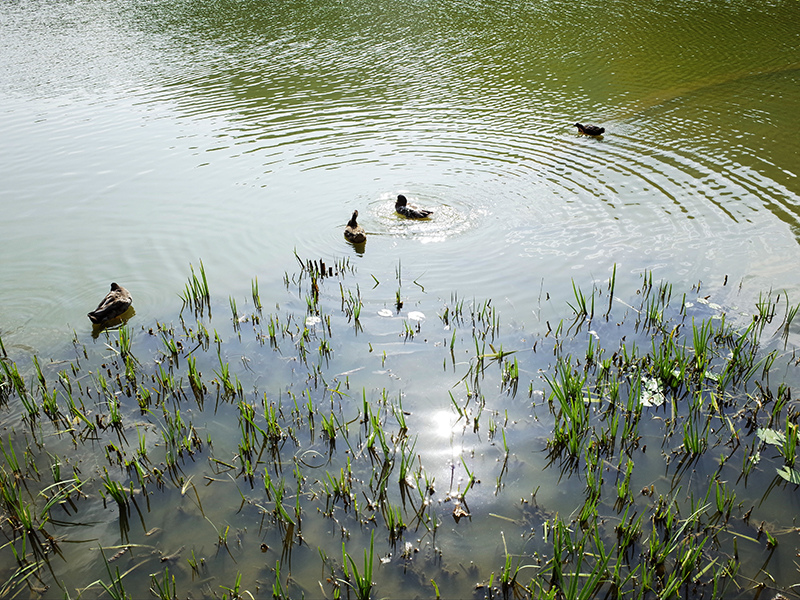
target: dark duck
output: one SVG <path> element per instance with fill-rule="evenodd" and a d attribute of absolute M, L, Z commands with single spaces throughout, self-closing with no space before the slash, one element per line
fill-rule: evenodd
<path fill-rule="evenodd" d="M 400 194 L 397 198 L 395 206 L 395 209 L 397 213 L 406 217 L 414 219 L 423 219 L 429 217 L 433 212 L 433 211 L 413 206 L 407 204 L 407 200 L 404 195 Z"/>
<path fill-rule="evenodd" d="M 605 128 L 594 125 L 586 124 L 588 125 L 583 125 L 580 123 L 575 123 L 574 126 L 578 129 L 580 133 L 591 136 L 596 137 L 601 135 L 605 132 Z"/>
<path fill-rule="evenodd" d="M 347 241 L 353 244 L 363 244 L 366 240 L 366 233 L 363 227 L 357 223 L 358 211 L 355 210 L 344 231 L 344 236 Z"/>
<path fill-rule="evenodd" d="M 110 320 L 123 314 L 132 304 L 132 298 L 128 290 L 116 283 L 111 283 L 110 291 L 100 303 L 94 311 L 88 313 L 89 319 L 95 324 L 102 324 Z"/>

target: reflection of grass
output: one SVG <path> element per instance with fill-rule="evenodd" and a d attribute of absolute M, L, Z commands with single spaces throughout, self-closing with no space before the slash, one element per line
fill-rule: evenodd
<path fill-rule="evenodd" d="M 383 345 L 370 316 L 393 301 L 377 282 L 365 295 L 348 261 L 303 261 L 299 273 L 285 276 L 288 308 L 262 317 L 257 278 L 250 284 L 255 313 L 245 315 L 229 297 L 232 318 L 211 326 L 210 299 L 203 269 L 191 275 L 183 300 L 196 314 L 173 325 L 156 324 L 143 336 L 128 325 L 106 335 L 102 348 L 84 347 L 75 335 L 75 359 L 64 366 L 32 357 L 26 370 L 12 359 L 0 359 L 0 397 L 7 415 L 23 417 L 0 443 L 1 557 L 17 567 L 1 590 L 18 595 L 24 586 L 60 585 L 51 557 L 65 547 L 62 538 L 80 545 L 86 508 L 105 499 L 117 504 L 122 535 L 140 535 L 126 524 L 132 503 L 143 524 L 160 511 L 201 522 L 189 565 L 198 582 L 187 582 L 178 569 L 131 571 L 107 568 L 106 593 L 124 598 L 145 585 L 158 597 L 186 596 L 182 587 L 200 588 L 200 576 L 231 582 L 224 562 L 233 557 L 239 570 L 225 595 L 255 596 L 250 541 L 280 549 L 271 584 L 274 597 L 315 596 L 293 577 L 292 554 L 316 547 L 325 577 L 320 589 L 329 597 L 370 598 L 377 584 L 389 594 L 400 563 L 419 597 L 447 582 L 449 594 L 463 595 L 477 578 L 487 596 L 554 598 L 677 598 L 697 583 L 708 582 L 711 598 L 725 597 L 728 586 L 775 577 L 768 561 L 741 561 L 724 549 L 747 540 L 750 551 L 792 552 L 781 540 L 793 524 L 752 516 L 762 527 L 748 531 L 751 514 L 764 511 L 753 497 L 791 493 L 800 476 L 797 466 L 798 416 L 791 398 L 796 356 L 763 348 L 788 344 L 788 329 L 798 311 L 784 295 L 760 295 L 750 320 L 738 327 L 684 296 L 672 307 L 673 287 L 643 274 L 639 290 L 621 291 L 615 269 L 607 285 L 592 284 L 588 294 L 573 280 L 568 316 L 541 335 L 507 331 L 492 300 L 466 302 L 453 293 L 437 311 L 437 324 L 397 319 L 392 343 Z M 465 528 L 479 530 L 496 517 L 508 523 L 498 571 L 491 543 L 472 546 Z M 566 500 L 519 501 L 519 490 L 541 489 L 554 471 Z M 445 441 L 432 443 L 429 414 L 450 411 Z M 402 269 L 398 261 L 396 304 L 428 301 L 402 296 Z M 208 560 L 200 554 L 204 541 L 225 551 Z M 517 396 L 520 379 L 530 376 L 527 398 Z M 404 363 L 401 347 L 426 358 Z M 425 549 L 438 557 L 431 564 L 415 558 Z M 342 542 L 341 562 L 328 556 Z M 542 440 L 532 438 L 530 430 L 543 430 Z M 437 458 L 443 446 L 451 451 L 444 460 Z M 357 544 L 369 532 L 369 548 Z M 223 508 L 227 493 L 235 506 Z"/>

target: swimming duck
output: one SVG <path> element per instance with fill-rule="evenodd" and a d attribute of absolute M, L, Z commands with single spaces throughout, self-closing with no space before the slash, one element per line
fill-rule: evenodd
<path fill-rule="evenodd" d="M 574 126 L 578 128 L 579 132 L 583 134 L 596 137 L 601 135 L 605 132 L 605 128 L 593 125 L 583 125 L 579 123 L 575 123 Z"/>
<path fill-rule="evenodd" d="M 358 211 L 355 210 L 344 231 L 344 236 L 347 241 L 354 244 L 360 244 L 366 242 L 366 233 L 363 227 L 357 223 Z"/>
<path fill-rule="evenodd" d="M 132 298 L 128 290 L 116 283 L 111 283 L 111 290 L 100 303 L 94 311 L 88 313 L 89 319 L 95 324 L 101 324 L 122 314 L 131 306 Z"/>
<path fill-rule="evenodd" d="M 396 212 L 409 218 L 416 219 L 423 219 L 429 217 L 433 212 L 433 211 L 416 207 L 412 205 L 408 205 L 406 197 L 403 194 L 398 195 L 395 207 Z"/>

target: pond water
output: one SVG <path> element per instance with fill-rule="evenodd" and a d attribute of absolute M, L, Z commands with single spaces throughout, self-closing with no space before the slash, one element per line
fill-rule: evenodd
<path fill-rule="evenodd" d="M 668 3 L 512 2 L 228 2 L 78 1 L 63 2 L 4 1 L 0 21 L 4 46 L 0 64 L 3 259 L 0 263 L 0 327 L 6 343 L 41 348 L 61 332 L 87 329 L 85 314 L 113 279 L 134 290 L 138 316 L 160 317 L 183 286 L 187 265 L 202 259 L 213 287 L 225 295 L 245 294 L 254 275 L 268 291 L 295 262 L 291 252 L 322 257 L 349 255 L 340 231 L 355 208 L 371 237 L 363 255 L 354 256 L 361 268 L 384 280 L 402 258 L 407 275 L 440 294 L 487 295 L 507 303 L 523 320 L 530 317 L 530 294 L 544 282 L 553 290 L 570 290 L 570 279 L 606 278 L 616 262 L 621 279 L 648 269 L 675 283 L 745 283 L 748 289 L 797 288 L 798 138 L 793 134 L 800 63 L 795 2 Z M 400 192 L 438 212 L 430 224 L 410 226 L 392 216 L 391 200 Z M 577 135 L 575 121 L 600 123 L 608 131 L 601 141 Z"/>
<path fill-rule="evenodd" d="M 68 360 L 110 363 L 118 334 L 93 331 L 86 316 L 115 280 L 133 292 L 135 315 L 127 322 L 143 376 L 163 392 L 163 367 L 188 386 L 186 355 L 174 362 L 164 353 L 157 323 L 167 323 L 188 348 L 200 326 L 207 326 L 212 344 L 197 359 L 207 385 L 230 363 L 253 404 L 280 402 L 286 420 L 310 429 L 290 452 L 305 467 L 320 459 L 334 476 L 349 465 L 342 438 L 353 453 L 353 478 L 373 492 L 362 391 L 399 449 L 415 440 L 426 473 L 437 481 L 433 505 L 450 519 L 438 539 L 429 533 L 411 541 L 426 567 L 405 569 L 413 560 L 375 535 L 376 551 L 390 565 L 377 577 L 384 595 L 431 597 L 434 577 L 447 597 L 463 597 L 502 565 L 503 556 L 548 555 L 541 541 L 522 543 L 517 528 L 501 537 L 497 525 L 512 516 L 540 534 L 544 521 L 581 510 L 585 481 L 570 479 L 569 467 L 545 468 L 543 457 L 558 418 L 548 414 L 542 375 L 557 362 L 551 327 L 572 314 L 576 288 L 592 294 L 614 280 L 625 305 L 616 306 L 616 320 L 642 295 L 643 274 L 674 284 L 672 317 L 749 322 L 762 292 L 785 291 L 791 304 L 800 299 L 800 141 L 794 132 L 800 97 L 800 4 L 776 1 L 725 2 L 377 1 L 10 0 L 0 5 L 0 155 L 1 183 L 0 338 L 7 353 L 34 383 L 32 355 Z M 241 571 L 250 591 L 271 589 L 284 530 L 260 531 L 265 483 L 252 487 L 219 464 L 240 455 L 241 406 L 228 400 L 215 407 L 181 405 L 205 444 L 196 467 L 183 455 L 184 481 L 173 473 L 128 539 L 120 535 L 116 507 L 87 502 L 81 513 L 81 540 L 96 539 L 108 549 L 124 542 L 159 548 L 161 558 L 184 547 L 175 568 L 183 588 L 221 595 Z M 345 539 L 359 565 L 371 530 L 340 504 L 334 520 L 306 520 L 303 543 L 293 551 L 293 594 L 313 598 L 333 575 L 317 547 L 332 555 Z M 659 449 L 668 457 L 679 443 L 642 426 L 651 451 L 637 455 L 633 486 L 680 499 L 683 520 L 698 507 L 685 494 L 705 495 L 714 460 L 694 464 L 697 476 L 652 475 Z M 482 353 L 498 349 L 472 344 L 476 326 L 487 340 L 517 351 L 537 343 L 549 352 L 520 355 L 520 391 L 510 395 L 498 365 L 483 384 L 468 374 Z M 98 554 L 75 551 L 46 583 L 57 598 L 108 575 Z M 187 275 L 201 263 L 210 287 L 215 318 L 177 325 Z M 162 453 L 161 428 L 129 401 L 125 455 L 140 443 Z M 322 284 L 320 316 L 308 303 L 315 293 L 307 276 L 297 282 L 298 257 L 340 266 L 345 277 Z M 495 338 L 475 307 L 470 326 L 440 317 L 460 301 L 479 308 L 489 299 L 505 330 Z M 614 320 L 578 330 L 572 352 L 583 353 L 588 339 L 603 339 L 609 354 L 619 348 Z M 240 315 L 255 315 L 252 287 L 256 278 L 264 312 L 259 325 L 232 326 L 228 298 L 237 300 Z M 265 344 L 267 312 L 296 336 L 278 354 Z M 758 520 L 770 522 L 795 501 L 790 488 L 763 499 Z M 393 212 L 398 193 L 435 212 L 427 221 L 406 221 Z M 341 232 L 354 209 L 369 235 L 364 248 L 346 244 Z M 296 361 L 306 314 L 324 319 L 308 325 L 317 370 Z M 337 452 L 320 440 L 320 413 L 341 420 Z M 95 447 L 70 459 L 70 466 L 112 468 Z M 453 524 L 449 514 L 465 488 L 476 518 Z M 789 553 L 773 560 L 774 574 L 784 586 L 796 573 Z M 749 544 L 754 532 L 722 533 L 713 545 Z M 796 340 L 797 323 L 765 344 L 776 351 Z M 190 550 L 205 557 L 213 579 L 186 566 Z M 325 314 L 336 314 L 330 339 L 334 363 L 324 358 Z M 344 308 L 355 295 L 364 305 L 359 331 Z M 484 406 L 464 383 L 498 388 Z M 578 134 L 577 121 L 605 126 L 600 139 Z M 6 427 L 25 430 L 18 410 L 4 413 Z M 757 480 L 762 489 L 776 485 L 771 463 Z M 97 394 L 97 366 L 78 377 Z M 47 449 L 54 455 L 73 447 L 66 437 Z M 500 488 L 518 504 L 493 506 Z M 638 329 L 629 333 L 647 352 L 651 341 Z M 6 551 L 2 574 L 8 578 L 17 566 Z M 736 455 L 731 478 L 754 454 Z M 403 408 L 409 413 L 411 438 L 401 431 Z M 52 363 L 44 368 L 50 382 L 64 366 Z M 789 415 L 759 426 L 780 430 Z M 784 547 L 792 546 L 788 524 L 781 522 Z M 297 486 L 288 459 L 282 477 Z M 148 577 L 130 585 L 146 594 Z M 470 485 L 470 472 L 483 473 L 480 485 Z M 158 543 L 143 532 L 159 525 Z M 305 511 L 321 508 L 303 494 Z M 683 292 L 694 306 L 679 311 Z M 347 398 L 330 390 L 348 383 Z M 786 381 L 796 376 L 784 359 Z M 752 561 L 770 561 L 756 549 Z"/>

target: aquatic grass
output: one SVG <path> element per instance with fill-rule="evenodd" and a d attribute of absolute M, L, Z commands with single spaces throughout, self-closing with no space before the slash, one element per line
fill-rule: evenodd
<path fill-rule="evenodd" d="M 59 421 L 63 419 L 58 405 L 57 396 L 57 390 L 53 388 L 52 392 L 48 392 L 45 388 L 41 390 L 42 398 L 42 411 L 53 421 Z"/>
<path fill-rule="evenodd" d="M 544 598 L 563 598 L 567 600 L 591 600 L 605 580 L 607 569 L 611 556 L 605 549 L 599 536 L 591 536 L 596 546 L 594 552 L 587 552 L 586 546 L 592 533 L 588 533 L 573 541 L 570 530 L 558 517 L 552 525 L 552 557 L 540 576 L 531 580 L 530 589 L 535 597 Z M 581 571 L 584 564 L 590 557 L 595 559 L 590 570 Z M 564 566 L 569 565 L 568 556 L 575 560 L 574 570 L 565 572 Z M 549 588 L 545 588 L 543 575 L 550 572 Z"/>
<path fill-rule="evenodd" d="M 696 542 L 693 538 L 688 538 L 685 542 L 680 545 L 676 558 L 674 567 L 669 573 L 659 593 L 660 598 L 668 599 L 674 596 L 679 596 L 679 590 L 682 585 L 688 581 L 699 562 L 702 556 L 702 550 L 708 540 L 708 537 Z"/>
<path fill-rule="evenodd" d="M 150 593 L 161 600 L 174 600 L 177 596 L 177 588 L 174 574 L 170 576 L 169 567 L 165 566 L 162 579 L 159 581 L 157 574 L 150 574 L 151 580 Z"/>
<path fill-rule="evenodd" d="M 35 503 L 26 495 L 24 487 L 19 484 L 25 480 L 21 476 L 22 471 L 17 464 L 13 465 L 11 474 L 7 473 L 5 469 L 0 469 L 0 505 L 3 509 L 4 519 L 11 527 L 13 532 L 12 540 L 16 541 L 19 535 L 23 546 L 22 554 L 25 555 L 25 547 L 30 544 L 32 550 L 37 557 L 44 556 L 45 548 L 42 538 L 46 536 L 43 531 L 46 520 L 40 522 L 38 518 Z M 49 508 L 42 513 L 45 517 L 49 515 Z M 16 555 L 15 543 L 10 544 Z"/>
<path fill-rule="evenodd" d="M 574 298 L 574 304 L 567 302 L 567 304 L 573 311 L 577 319 L 583 319 L 587 318 L 592 319 L 594 315 L 594 294 L 592 294 L 588 301 L 585 294 L 577 285 L 573 278 L 572 283 L 572 287 Z"/>
<path fill-rule="evenodd" d="M 131 331 L 127 325 L 124 324 L 119 327 L 118 332 L 119 336 L 118 341 L 120 351 L 120 355 L 123 360 L 125 367 L 125 377 L 128 382 L 135 384 L 136 380 L 136 373 L 137 361 L 132 352 L 132 344 Z"/>
<path fill-rule="evenodd" d="M 791 324 L 792 324 L 800 308 L 800 304 L 791 305 L 789 301 L 788 295 L 784 290 L 784 295 L 786 306 L 786 308 L 782 325 L 782 336 L 784 340 L 784 350 L 788 345 L 788 341 Z M 2 343 L 0 340 L 0 348 L 2 347 Z"/>
<path fill-rule="evenodd" d="M 708 445 L 708 437 L 710 422 L 707 420 L 702 430 L 693 418 L 687 418 L 683 423 L 683 450 L 691 456 L 697 456 L 702 454 L 706 449 Z"/>
<path fill-rule="evenodd" d="M 666 563 L 667 559 L 676 552 L 686 539 L 694 540 L 693 536 L 687 534 L 687 529 L 693 528 L 697 523 L 700 517 L 709 507 L 708 503 L 699 507 L 687 518 L 683 520 L 678 528 L 671 532 L 668 538 L 661 541 L 655 531 L 651 537 L 649 549 L 648 560 L 651 566 L 657 570 Z M 675 516 L 671 509 L 672 503 L 661 504 L 666 510 L 662 521 L 666 526 L 666 531 L 671 531 L 671 526 Z"/>
<path fill-rule="evenodd" d="M 514 363 L 506 362 L 503 368 L 501 388 L 514 397 L 517 392 L 519 381 L 519 367 L 516 356 L 513 362 Z"/>
<path fill-rule="evenodd" d="M 226 398 L 232 398 L 243 393 L 242 387 L 237 376 L 231 374 L 229 363 L 223 362 L 221 354 L 218 353 L 219 370 L 214 370 L 214 374 L 216 375 Z"/>
<path fill-rule="evenodd" d="M 388 536 L 390 544 L 394 549 L 397 543 L 402 537 L 404 532 L 407 528 L 403 518 L 403 512 L 401 506 L 394 506 L 389 502 L 383 502 L 381 505 L 381 512 L 384 518 L 385 525 L 388 532 Z"/>
<path fill-rule="evenodd" d="M 211 301 L 207 279 L 202 260 L 199 260 L 199 278 L 195 273 L 194 267 L 190 264 L 191 274 L 182 294 L 180 296 L 183 302 L 183 308 L 190 306 L 196 315 L 203 316 L 207 309 L 209 318 L 211 317 Z"/>
<path fill-rule="evenodd" d="M 188 356 L 187 359 L 188 377 L 190 386 L 193 394 L 198 404 L 201 408 L 206 390 L 205 386 L 202 382 L 201 375 L 196 366 L 196 358 L 192 356 Z"/>
<path fill-rule="evenodd" d="M 25 563 L 21 560 L 17 560 L 18 567 L 9 577 L 6 581 L 0 584 L 0 596 L 5 597 L 15 597 L 21 590 L 25 586 L 32 588 L 34 587 L 29 580 L 34 579 L 39 579 L 38 573 L 42 568 L 42 564 L 36 561 Z"/>
<path fill-rule="evenodd" d="M 192 580 L 194 580 L 194 577 L 200 575 L 201 568 L 203 567 L 205 563 L 203 559 L 198 560 L 195 554 L 194 548 L 191 551 L 191 557 L 186 559 L 191 569 L 192 575 Z"/>
<path fill-rule="evenodd" d="M 47 387 L 46 380 L 44 376 L 37 356 L 34 354 L 32 357 L 32 361 L 35 371 L 39 385 L 40 390 L 46 391 Z"/>
<path fill-rule="evenodd" d="M 513 564 L 513 556 L 508 550 L 504 533 L 501 530 L 501 536 L 503 544 L 504 563 L 500 573 L 499 581 L 503 595 L 507 598 L 509 593 L 516 595 L 525 589 L 517 580 L 519 574 L 521 569 L 521 557 L 518 558 L 515 567 Z"/>
<path fill-rule="evenodd" d="M 235 331 L 239 330 L 242 317 L 239 316 L 239 314 L 235 298 L 233 296 L 229 296 L 229 305 L 231 310 L 232 316 L 232 323 Z"/>
<path fill-rule="evenodd" d="M 589 406 L 585 400 L 584 391 L 587 375 L 578 373 L 571 368 L 569 357 L 557 361 L 555 379 L 543 373 L 543 377 L 552 391 L 547 401 L 553 406 L 553 400 L 557 401 L 556 421 L 553 439 L 548 441 L 554 453 L 559 453 L 566 449 L 570 456 L 577 458 L 582 454 L 581 449 L 582 442 L 588 433 L 589 421 Z"/>
<path fill-rule="evenodd" d="M 166 355 L 176 359 L 179 353 L 179 349 L 176 341 L 174 338 L 174 333 L 166 330 L 162 328 L 159 331 L 160 336 L 167 354 Z"/>
<path fill-rule="evenodd" d="M 630 484 L 632 473 L 633 473 L 634 463 L 631 459 L 627 459 L 626 468 L 622 480 L 617 482 L 617 493 L 616 506 L 623 506 L 632 503 L 633 499 L 630 488 Z"/>
<path fill-rule="evenodd" d="M 218 586 L 230 594 L 230 600 L 237 600 L 243 597 L 242 593 L 240 592 L 242 579 L 242 572 L 237 571 L 232 588 L 222 585 Z M 228 600 L 228 595 L 224 593 L 222 597 L 224 600 Z M 252 595 L 248 591 L 248 595 Z"/>
<path fill-rule="evenodd" d="M 16 363 L 0 360 L 0 364 L 7 379 L 11 384 L 18 397 L 22 402 L 28 416 L 34 419 L 38 416 L 39 412 L 38 408 L 33 400 L 29 397 L 24 380 L 18 370 Z"/>
<path fill-rule="evenodd" d="M 97 358 L 106 347 L 75 348 L 76 357 L 53 380 L 51 363 L 39 361 L 44 386 L 33 363 L 23 372 L 39 410 L 64 416 L 9 429 L 3 480 L 23 491 L 4 502 L 20 513 L 17 527 L 7 520 L 3 532 L 12 543 L 0 549 L 10 561 L 29 555 L 37 542 L 44 565 L 52 554 L 45 529 L 57 521 L 80 522 L 86 504 L 101 498 L 110 502 L 168 501 L 170 510 L 189 497 L 179 519 L 210 498 L 233 493 L 242 499 L 215 525 L 217 551 L 225 549 L 241 570 L 239 593 L 246 596 L 252 565 L 260 560 L 243 552 L 259 534 L 265 553 L 282 544 L 273 590 L 278 595 L 312 595 L 315 591 L 289 589 L 292 547 L 311 542 L 300 525 L 331 530 L 343 545 L 342 562 L 329 559 L 330 539 L 318 542 L 326 596 L 350 597 L 391 579 L 395 563 L 429 591 L 447 581 L 449 594 L 462 594 L 486 567 L 488 550 L 466 551 L 463 571 L 442 568 L 454 560 L 452 541 L 480 524 L 489 510 L 505 519 L 527 546 L 520 552 L 504 546 L 484 594 L 491 596 L 650 598 L 683 595 L 704 582 L 706 593 L 773 577 L 776 587 L 786 579 L 769 564 L 754 565 L 743 547 L 741 573 L 728 563 L 727 539 L 743 541 L 742 526 L 758 528 L 760 507 L 744 515 L 744 503 L 788 493 L 800 478 L 795 467 L 797 410 L 791 396 L 796 355 L 758 347 L 754 321 L 704 317 L 706 307 L 670 306 L 671 288 L 648 273 L 630 305 L 613 271 L 608 289 L 592 288 L 595 301 L 609 302 L 608 319 L 589 332 L 542 324 L 541 331 L 499 330 L 500 315 L 491 301 L 464 302 L 454 296 L 437 311 L 446 334 L 437 335 L 415 329 L 406 353 L 431 352 L 440 382 L 427 387 L 427 355 L 409 378 L 402 353 L 387 353 L 373 333 L 372 308 L 385 305 L 385 294 L 375 299 L 337 271 L 339 293 L 324 284 L 334 269 L 318 260 L 285 281 L 297 285 L 284 309 L 234 336 L 228 319 L 210 336 L 211 322 L 161 326 L 137 340 L 138 363 L 128 379 L 123 354 L 130 352 L 120 333 L 117 356 Z M 221 556 L 204 560 L 192 553 L 189 563 L 194 584 L 173 569 L 130 573 L 140 591 L 150 584 L 155 595 L 175 595 L 175 582 L 190 585 L 192 594 L 219 574 Z M 532 468 L 569 495 L 569 517 L 557 517 L 566 505 L 549 497 L 541 508 L 529 499 L 518 505 L 508 494 Z M 352 322 L 357 301 L 368 339 L 360 342 L 374 364 L 383 353 L 381 373 L 365 370 L 339 338 Z M 458 429 L 447 432 L 453 456 L 448 466 L 434 458 L 448 441 L 431 441 L 429 417 L 441 408 Z M 784 519 L 750 535 L 762 551 L 787 552 Z M 370 529 L 372 552 L 389 565 L 366 576 L 358 552 L 345 555 Z M 304 298 L 315 295 L 323 324 L 304 328 Z M 482 494 L 480 510 L 470 514 L 466 501 L 479 491 L 479 477 L 497 483 L 493 494 Z M 216 403 L 208 402 L 200 371 L 216 365 Z M 508 391 L 522 373 L 530 373 L 529 398 L 514 398 Z M 767 451 L 758 439 L 758 430 L 771 430 L 782 437 Z M 11 382 L 2 369 L 12 408 L 26 414 Z M 80 466 L 57 445 L 60 439 L 80 450 Z M 452 358 L 452 373 L 438 371 L 439 350 Z M 412 556 L 430 547 L 434 561 L 423 564 Z M 682 531 L 684 515 L 708 507 Z M 85 468 L 99 459 L 113 475 Z M 59 535 L 71 543 L 76 535 L 59 524 Z M 296 348 L 288 353 L 278 345 L 288 337 Z M 133 427 L 138 435 L 129 445 L 123 436 Z M 264 523 L 249 528 L 255 510 Z M 117 413 L 125 427 L 109 428 Z M 439 472 L 450 466 L 450 484 Z M 64 481 L 48 488 L 43 478 Z M 313 565 L 293 567 L 295 576 Z M 775 346 L 780 329 L 766 343 Z M 350 389 L 362 389 L 360 403 Z M 129 414 L 140 403 L 141 415 Z"/>
<path fill-rule="evenodd" d="M 354 480 L 349 460 L 348 458 L 347 471 L 344 467 L 340 468 L 339 476 L 332 475 L 330 471 L 326 471 L 325 475 L 326 479 L 322 481 L 323 489 L 326 496 L 326 512 L 330 514 L 333 510 L 333 506 L 336 502 L 341 500 L 343 508 L 346 510 L 355 505 L 356 498 L 353 489 Z"/>
<path fill-rule="evenodd" d="M 786 422 L 785 433 L 783 441 L 780 447 L 780 450 L 787 467 L 794 468 L 797 456 L 798 430 L 798 425 L 791 422 L 787 415 Z"/>
<path fill-rule="evenodd" d="M 83 404 L 82 396 L 79 398 L 81 403 L 80 409 L 77 405 L 74 399 L 72 385 L 68 375 L 62 371 L 59 375 L 59 382 L 66 397 L 67 408 L 72 421 L 77 425 L 78 421 L 82 422 L 86 426 L 87 435 L 94 433 L 96 429 L 96 424 L 88 417 L 86 408 Z"/>
<path fill-rule="evenodd" d="M 736 498 L 736 494 L 720 481 L 716 481 L 715 492 L 715 505 L 718 515 L 723 518 L 724 522 L 727 523 L 730 517 Z"/>
<path fill-rule="evenodd" d="M 644 291 L 644 309 L 640 315 L 644 314 L 644 321 L 642 324 L 645 331 L 661 331 L 665 325 L 664 321 L 665 315 L 670 303 L 672 292 L 672 288 L 671 284 L 664 282 L 659 282 L 657 289 L 653 293 L 652 273 L 650 273 L 650 279 Z"/>
<path fill-rule="evenodd" d="M 342 543 L 342 550 L 343 556 L 342 567 L 344 574 L 344 578 L 340 581 L 351 588 L 357 600 L 370 600 L 373 586 L 372 582 L 374 559 L 374 529 L 371 533 L 369 549 L 364 551 L 364 558 L 363 569 L 360 573 L 356 563 L 352 556 L 347 552 L 346 545 Z"/>
<path fill-rule="evenodd" d="M 273 583 L 272 589 L 272 593 L 273 599 L 278 600 L 288 599 L 289 597 L 284 590 L 281 582 L 280 567 L 280 560 L 277 560 L 275 568 L 275 579 Z"/>
<path fill-rule="evenodd" d="M 100 492 L 105 501 L 106 494 L 119 506 L 120 516 L 129 514 L 129 505 L 130 501 L 128 491 L 117 481 L 110 478 L 108 471 L 104 469 L 105 473 L 101 478 L 103 486 Z"/>
<path fill-rule="evenodd" d="M 461 456 L 460 459 L 462 465 L 467 475 L 467 482 L 463 491 L 461 491 L 457 494 L 459 500 L 465 501 L 467 493 L 469 492 L 476 480 L 474 473 L 469 469 L 463 456 Z M 460 491 L 460 484 L 459 489 Z"/>
<path fill-rule="evenodd" d="M 119 398 L 116 394 L 109 394 L 107 401 L 109 420 L 109 426 L 116 428 L 121 428 L 123 424 L 123 420 Z"/>
<path fill-rule="evenodd" d="M 352 319 L 355 323 L 359 323 L 360 316 L 363 305 L 359 288 L 357 285 L 355 295 L 352 291 L 348 290 L 346 295 L 341 281 L 339 285 L 341 296 L 341 310 L 347 318 L 349 323 Z"/>
<path fill-rule="evenodd" d="M 253 300 L 254 308 L 260 313 L 262 309 L 262 305 L 259 292 L 258 278 L 256 276 L 251 282 L 251 295 Z"/>
<path fill-rule="evenodd" d="M 408 426 L 406 420 L 407 413 L 403 410 L 402 401 L 402 395 L 398 397 L 397 403 L 391 405 L 391 409 L 392 413 L 395 418 L 400 429 L 400 434 L 403 435 L 408 431 Z M 383 392 L 384 396 L 386 394 L 386 390 L 384 388 Z"/>
<path fill-rule="evenodd" d="M 604 316 L 608 320 L 612 310 L 613 305 L 614 293 L 616 285 L 616 277 L 617 265 L 618 264 L 614 263 L 612 273 L 608 283 L 608 297 L 609 297 L 607 310 Z"/>
<path fill-rule="evenodd" d="M 657 379 L 671 389 L 675 393 L 681 389 L 691 369 L 689 354 L 684 344 L 678 344 L 673 330 L 671 334 L 657 342 L 655 337 L 652 341 L 652 349 L 650 354 L 653 364 L 653 372 Z"/>
<path fill-rule="evenodd" d="M 615 530 L 618 546 L 618 553 L 621 557 L 626 555 L 629 549 L 633 548 L 642 535 L 642 524 L 645 514 L 637 514 L 633 508 L 633 503 L 628 503 L 623 513 L 620 518 L 620 523 Z M 627 514 L 633 510 L 629 518 Z"/>
<path fill-rule="evenodd" d="M 112 572 L 109 560 L 106 557 L 101 545 L 100 550 L 107 573 L 109 577 L 109 583 L 106 583 L 101 580 L 96 581 L 88 586 L 87 588 L 91 587 L 99 583 L 110 597 L 114 600 L 129 600 L 132 596 L 124 590 L 123 579 L 124 575 L 120 573 L 119 567 L 115 567 L 114 571 Z"/>
<path fill-rule="evenodd" d="M 772 322 L 777 310 L 777 302 L 773 302 L 772 297 L 772 291 L 766 293 L 760 292 L 758 299 L 755 304 L 757 313 L 753 317 L 759 337 L 767 325 Z"/>
<path fill-rule="evenodd" d="M 710 352 L 710 344 L 713 332 L 711 321 L 705 321 L 698 327 L 692 318 L 693 348 L 695 359 L 695 363 L 694 367 L 699 374 L 703 376 L 710 361 L 709 350 Z"/>
<path fill-rule="evenodd" d="M 264 485 L 266 494 L 269 501 L 273 502 L 275 506 L 272 512 L 277 523 L 285 529 L 295 526 L 295 520 L 292 518 L 284 505 L 284 499 L 286 495 L 286 481 L 282 478 L 276 483 L 269 473 L 268 469 L 264 469 Z"/>

